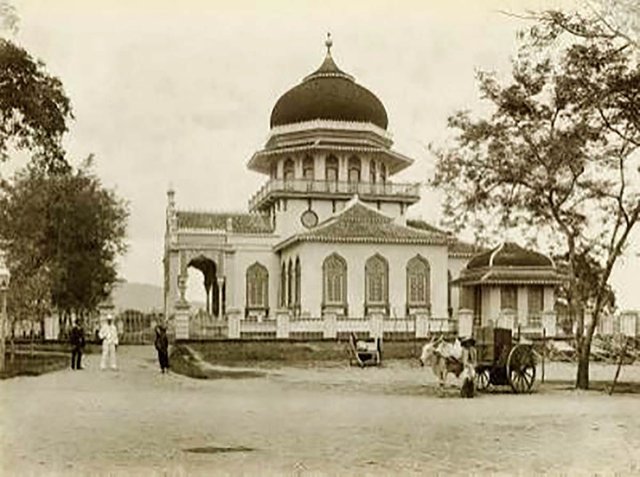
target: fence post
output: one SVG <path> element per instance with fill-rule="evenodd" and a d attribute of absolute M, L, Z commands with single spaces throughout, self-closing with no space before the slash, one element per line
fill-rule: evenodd
<path fill-rule="evenodd" d="M 239 339 L 241 335 L 240 330 L 240 324 L 241 310 L 237 308 L 229 308 L 227 311 L 228 326 L 227 333 L 229 339 Z"/>
<path fill-rule="evenodd" d="M 543 327 L 542 334 L 542 342 L 543 346 L 542 355 L 542 373 L 541 382 L 544 383 L 545 381 L 545 371 L 546 349 L 546 328 Z"/>
<path fill-rule="evenodd" d="M 429 317 L 427 313 L 416 312 L 414 316 L 415 316 L 415 338 L 426 338 L 429 334 Z"/>
<path fill-rule="evenodd" d="M 276 338 L 281 339 L 285 339 L 289 338 L 290 328 L 290 316 L 288 311 L 283 312 L 278 312 L 276 315 Z"/>
<path fill-rule="evenodd" d="M 337 319 L 335 313 L 328 313 L 324 315 L 323 323 L 324 325 L 323 334 L 323 338 L 328 339 L 335 339 L 337 336 L 336 323 Z"/>
<path fill-rule="evenodd" d="M 370 337 L 375 338 L 383 338 L 383 332 L 384 328 L 383 319 L 384 315 L 381 313 L 376 311 L 371 314 L 369 319 L 370 333 Z"/>

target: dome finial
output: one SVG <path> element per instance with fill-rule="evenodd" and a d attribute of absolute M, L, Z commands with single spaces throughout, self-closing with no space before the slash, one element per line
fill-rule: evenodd
<path fill-rule="evenodd" d="M 327 32 L 327 38 L 325 42 L 325 46 L 327 47 L 327 55 L 331 55 L 331 48 L 333 44 L 333 42 L 331 38 L 331 33 L 329 32 Z"/>

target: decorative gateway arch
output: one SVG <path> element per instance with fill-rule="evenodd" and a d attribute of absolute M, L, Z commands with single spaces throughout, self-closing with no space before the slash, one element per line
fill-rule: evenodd
<path fill-rule="evenodd" d="M 228 337 L 228 315 L 236 316 L 242 312 L 239 302 L 244 297 L 234 294 L 245 279 L 243 271 L 236 271 L 236 254 L 246 246 L 259 257 L 265 254 L 271 255 L 271 240 L 264 238 L 273 232 L 269 219 L 259 214 L 225 213 L 177 210 L 174 190 L 169 190 L 167 194 L 166 225 L 163 265 L 164 269 L 164 303 L 165 315 L 174 325 L 177 338 Z M 194 285 L 200 287 L 200 293 L 191 289 Z M 194 296 L 201 297 L 191 301 Z"/>

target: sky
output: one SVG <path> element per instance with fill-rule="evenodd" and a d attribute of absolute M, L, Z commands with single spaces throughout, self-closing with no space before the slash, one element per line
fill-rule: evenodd
<path fill-rule="evenodd" d="M 572 0 L 535 0 L 311 1 L 127 0 L 11 0 L 21 20 L 15 40 L 46 63 L 48 71 L 60 78 L 72 103 L 75 117 L 65 141 L 73 163 L 95 153 L 96 172 L 106 184 L 128 200 L 131 213 L 128 236 L 129 250 L 119 263 L 119 274 L 128 281 L 161 285 L 166 190 L 173 185 L 179 209 L 247 211 L 247 201 L 268 178 L 245 169 L 248 160 L 267 138 L 271 111 L 278 97 L 319 66 L 324 56 L 326 32 L 332 32 L 333 55 L 338 65 L 379 97 L 385 106 L 397 150 L 415 159 L 414 165 L 393 179 L 399 182 L 426 181 L 432 176 L 434 161 L 426 146 L 444 142 L 448 135 L 446 118 L 457 110 L 480 108 L 474 73 L 479 70 L 493 70 L 506 75 L 516 47 L 515 32 L 527 24 L 502 12 L 522 13 L 529 9 L 572 4 Z M 614 281 L 622 308 L 640 308 L 640 257 L 630 252 L 615 273 Z M 411 208 L 408 215 L 439 222 L 441 196 L 425 188 L 421 202 Z M 637 253 L 640 234 L 635 233 L 631 250 Z"/>

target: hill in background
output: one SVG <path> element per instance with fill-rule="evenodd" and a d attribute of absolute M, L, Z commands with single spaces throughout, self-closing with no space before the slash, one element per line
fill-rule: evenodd
<path fill-rule="evenodd" d="M 141 283 L 123 282 L 119 282 L 114 287 L 112 294 L 113 303 L 117 311 L 122 311 L 130 309 L 137 310 L 144 312 L 158 311 L 162 311 L 164 307 L 163 288 L 155 285 Z"/>
<path fill-rule="evenodd" d="M 112 300 L 117 312 L 128 310 L 138 310 L 144 312 L 151 312 L 153 311 L 162 312 L 164 309 L 163 287 L 146 283 L 126 282 L 119 282 L 115 284 L 112 294 Z M 189 300 L 193 309 L 204 308 L 204 303 L 199 301 Z"/>

